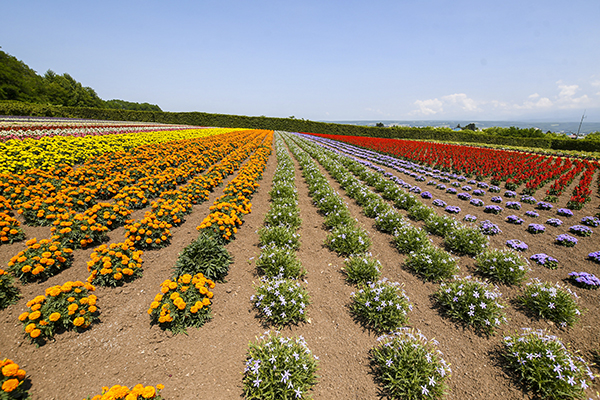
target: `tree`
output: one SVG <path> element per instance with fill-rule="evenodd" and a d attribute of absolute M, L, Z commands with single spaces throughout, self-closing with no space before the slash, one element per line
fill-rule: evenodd
<path fill-rule="evenodd" d="M 384 127 L 385 126 L 382 122 L 378 122 L 376 125 L 376 127 Z"/>

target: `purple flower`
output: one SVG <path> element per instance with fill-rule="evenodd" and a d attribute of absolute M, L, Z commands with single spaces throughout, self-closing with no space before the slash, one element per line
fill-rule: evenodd
<path fill-rule="evenodd" d="M 495 203 L 502 203 L 502 198 L 499 196 L 493 196 L 491 199 L 492 202 Z"/>
<path fill-rule="evenodd" d="M 454 188 L 450 187 L 446 189 L 446 192 L 450 194 L 456 194 L 457 192 L 458 191 Z"/>
<path fill-rule="evenodd" d="M 527 211 L 526 210 L 525 215 L 530 217 L 535 218 L 539 217 L 539 214 L 537 212 L 533 211 Z"/>
<path fill-rule="evenodd" d="M 521 209 L 521 205 L 519 202 L 515 201 L 509 201 L 507 202 L 506 203 L 506 207 L 510 209 L 520 210 Z"/>
<path fill-rule="evenodd" d="M 588 256 L 589 258 L 598 263 L 600 263 L 600 251 L 596 251 L 596 252 L 589 253 Z"/>
<path fill-rule="evenodd" d="M 477 217 L 473 215 L 467 214 L 464 218 L 465 221 L 470 222 L 475 222 L 477 219 Z"/>
<path fill-rule="evenodd" d="M 521 202 L 529 204 L 534 204 L 538 201 L 533 197 L 528 195 L 525 195 L 521 196 Z"/>
<path fill-rule="evenodd" d="M 517 193 L 513 191 L 508 190 L 504 193 L 504 197 L 512 198 L 516 197 Z"/>
<path fill-rule="evenodd" d="M 463 185 L 461 189 L 465 191 L 471 191 L 472 189 L 472 187 L 468 185 Z"/>
<path fill-rule="evenodd" d="M 421 193 L 421 197 L 425 199 L 430 199 L 432 198 L 432 194 L 430 192 L 426 191 Z"/>
<path fill-rule="evenodd" d="M 565 208 L 561 208 L 557 210 L 557 214 L 562 216 L 571 217 L 573 216 L 573 212 L 570 210 Z"/>
<path fill-rule="evenodd" d="M 569 228 L 569 231 L 579 236 L 589 236 L 593 233 L 592 229 L 586 226 L 582 225 L 574 225 Z"/>
<path fill-rule="evenodd" d="M 470 200 L 472 196 L 468 193 L 462 192 L 457 195 L 458 198 L 462 200 Z"/>
<path fill-rule="evenodd" d="M 591 216 L 587 216 L 582 218 L 581 222 L 585 225 L 593 227 L 597 227 L 600 226 L 600 219 Z"/>
<path fill-rule="evenodd" d="M 542 210 L 549 210 L 553 208 L 552 204 L 545 202 L 541 201 L 537 203 L 536 208 Z"/>
<path fill-rule="evenodd" d="M 545 227 L 543 225 L 532 223 L 534 224 L 529 224 L 527 231 L 534 234 L 541 233 L 542 233 L 545 231 Z"/>
<path fill-rule="evenodd" d="M 497 186 L 490 186 L 489 188 L 489 192 L 496 193 L 498 193 L 502 190 Z"/>
<path fill-rule="evenodd" d="M 489 205 L 484 208 L 484 212 L 493 214 L 497 215 L 501 213 L 503 209 L 500 206 L 496 205 Z"/>
<path fill-rule="evenodd" d="M 498 234 L 502 232 L 497 225 L 493 224 L 491 221 L 487 220 L 480 222 L 480 230 L 483 234 L 488 235 L 494 235 Z"/>
<path fill-rule="evenodd" d="M 548 224 L 552 226 L 557 227 L 561 225 L 562 225 L 563 222 L 559 219 L 555 218 L 551 218 L 546 221 L 546 224 Z"/>
<path fill-rule="evenodd" d="M 591 289 L 596 289 L 600 287 L 600 280 L 594 275 L 589 273 L 583 272 L 570 272 L 569 275 L 571 281 L 576 285 L 580 287 Z"/>
<path fill-rule="evenodd" d="M 576 238 L 567 234 L 561 234 L 556 238 L 556 242 L 561 245 L 568 247 L 572 247 L 576 245 L 578 241 Z"/>
<path fill-rule="evenodd" d="M 480 189 L 477 189 L 473 191 L 473 195 L 479 196 L 483 196 L 485 195 L 485 191 Z"/>
<path fill-rule="evenodd" d="M 520 225 L 525 221 L 515 215 L 511 215 L 506 218 L 506 222 L 518 225 Z"/>
<path fill-rule="evenodd" d="M 517 239 L 511 239 L 513 240 L 508 240 L 506 243 L 507 246 L 515 250 L 520 251 L 526 251 L 528 248 L 527 244 Z"/>
<path fill-rule="evenodd" d="M 558 265 L 558 261 L 554 258 L 543 253 L 538 253 L 540 254 L 534 254 L 529 258 L 538 264 L 546 267 L 550 269 L 556 269 Z"/>
<path fill-rule="evenodd" d="M 436 199 L 433 201 L 433 205 L 439 207 L 446 207 L 447 205 L 447 203 L 440 199 Z"/>
<path fill-rule="evenodd" d="M 459 207 L 455 206 L 447 206 L 445 209 L 445 211 L 449 213 L 456 214 L 460 213 L 461 209 Z"/>
<path fill-rule="evenodd" d="M 484 205 L 484 202 L 480 199 L 475 198 L 470 200 L 470 204 L 475 206 L 480 207 Z"/>

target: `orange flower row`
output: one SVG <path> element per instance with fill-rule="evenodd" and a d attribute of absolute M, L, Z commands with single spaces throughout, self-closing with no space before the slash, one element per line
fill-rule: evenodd
<path fill-rule="evenodd" d="M 20 252 L 9 261 L 8 265 L 11 272 L 24 283 L 32 282 L 38 280 L 44 280 L 71 266 L 72 260 L 72 249 L 66 247 L 59 242 L 46 239 L 38 241 L 34 238 L 26 242 L 27 250 Z"/>
<path fill-rule="evenodd" d="M 103 286 L 117 286 L 121 285 L 125 282 L 129 282 L 142 276 L 142 261 L 141 256 L 143 252 L 135 249 L 132 242 L 127 241 L 123 243 L 113 243 L 108 246 L 104 245 L 97 247 L 91 255 L 91 259 L 87 264 L 88 270 L 91 274 L 87 281 L 91 283 Z"/>
<path fill-rule="evenodd" d="M 0 398 L 28 398 L 27 394 L 21 386 L 26 376 L 26 372 L 11 360 L 6 358 L 0 361 Z"/>
<path fill-rule="evenodd" d="M 156 385 L 156 388 L 152 386 L 146 386 L 139 384 L 130 389 L 127 386 L 115 385 L 110 388 L 106 387 L 102 387 L 102 394 L 91 398 L 89 397 L 83 400 L 133 400 L 150 399 L 161 400 L 160 392 L 165 386 L 161 384 Z"/>
<path fill-rule="evenodd" d="M 22 240 L 25 238 L 25 234 L 20 226 L 20 222 L 16 219 L 8 214 L 4 212 L 0 212 L 0 244 L 11 244 Z"/>

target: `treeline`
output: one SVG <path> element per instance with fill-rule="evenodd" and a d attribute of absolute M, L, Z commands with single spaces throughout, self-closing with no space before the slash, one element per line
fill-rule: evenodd
<path fill-rule="evenodd" d="M 146 103 L 138 103 L 119 100 L 102 100 L 92 88 L 83 86 L 67 73 L 60 75 L 49 69 L 43 76 L 39 75 L 22 61 L 0 50 L 0 100 L 13 100 L 30 103 L 55 105 L 71 107 L 80 107 L 101 108 L 146 111 L 161 111 L 159 106 Z"/>
<path fill-rule="evenodd" d="M 600 152 L 600 141 L 591 140 L 559 138 L 548 135 L 541 137 L 513 137 L 487 134 L 482 131 L 472 131 L 468 130 L 456 131 L 449 128 L 419 127 L 378 127 L 328 123 L 292 118 L 255 117 L 197 112 L 171 112 L 118 110 L 95 108 L 40 105 L 11 101 L 0 101 L 0 115 L 64 117 L 103 120 L 152 122 L 198 126 L 263 129 L 299 132 L 320 133 L 418 140 L 433 140 L 468 143 L 491 144 L 551 149 Z"/>

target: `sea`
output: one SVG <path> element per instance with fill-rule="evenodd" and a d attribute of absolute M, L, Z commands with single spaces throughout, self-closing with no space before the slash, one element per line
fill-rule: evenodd
<path fill-rule="evenodd" d="M 374 126 L 378 123 L 383 123 L 386 127 L 395 126 L 426 127 L 445 127 L 454 129 L 459 125 L 463 127 L 473 122 L 477 128 L 482 129 L 493 127 L 510 127 L 512 126 L 520 128 L 538 128 L 544 132 L 548 131 L 570 135 L 579 133 L 580 137 L 592 132 L 600 132 L 600 122 L 582 122 L 580 128 L 580 122 L 559 122 L 505 121 L 484 121 L 462 120 L 416 120 L 412 121 L 376 120 L 360 120 L 356 121 L 323 121 L 338 123 L 367 126 Z"/>

